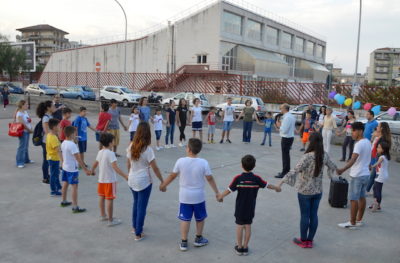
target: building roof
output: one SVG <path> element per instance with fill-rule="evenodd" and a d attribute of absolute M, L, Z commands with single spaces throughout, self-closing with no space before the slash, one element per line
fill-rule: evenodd
<path fill-rule="evenodd" d="M 15 30 L 22 32 L 39 31 L 44 31 L 53 30 L 61 32 L 65 34 L 69 34 L 69 33 L 60 29 L 59 29 L 47 24 L 41 24 L 39 25 L 31 26 L 17 29 Z"/>

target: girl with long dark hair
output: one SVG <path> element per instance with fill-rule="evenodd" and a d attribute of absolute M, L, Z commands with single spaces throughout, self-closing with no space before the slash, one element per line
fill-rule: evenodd
<path fill-rule="evenodd" d="M 303 156 L 297 164 L 294 170 L 285 175 L 278 185 L 279 188 L 284 183 L 292 186 L 296 185 L 298 193 L 298 200 L 300 208 L 301 217 L 300 224 L 300 238 L 294 238 L 293 242 L 297 245 L 303 248 L 313 248 L 313 241 L 318 225 L 318 209 L 322 194 L 322 181 L 324 165 L 328 167 L 328 176 L 332 179 L 332 173 L 338 168 L 331 160 L 326 152 L 324 152 L 322 135 L 316 131 L 309 136 L 309 145 Z"/>
<path fill-rule="evenodd" d="M 183 98 L 182 97 L 179 101 L 178 108 L 177 106 L 176 113 L 176 122 L 180 132 L 180 141 L 179 146 L 184 146 L 186 139 L 185 132 L 184 132 L 187 125 L 187 116 L 188 112 L 187 101 Z"/>
<path fill-rule="evenodd" d="M 132 223 L 132 233 L 136 235 L 135 240 L 138 241 L 143 238 L 143 228 L 147 207 L 151 192 L 153 181 L 150 172 L 150 166 L 162 184 L 163 179 L 160 171 L 156 163 L 155 156 L 153 150 L 150 146 L 151 142 L 151 133 L 149 124 L 146 122 L 141 122 L 138 126 L 132 142 L 127 150 L 127 167 L 129 171 L 128 184 L 131 189 L 133 196 Z"/>
<path fill-rule="evenodd" d="M 354 142 L 355 142 L 352 138 L 352 124 L 356 121 L 355 117 L 354 112 L 353 110 L 349 110 L 347 115 L 347 119 L 345 123 L 344 121 L 343 128 L 343 129 L 340 133 L 338 130 L 337 135 L 339 136 L 345 134 L 346 136 L 343 143 L 342 148 L 342 157 L 340 161 L 344 162 L 345 160 L 346 162 L 346 156 L 347 146 L 349 149 L 349 153 L 347 161 L 348 160 L 350 160 L 353 152 L 354 146 Z"/>

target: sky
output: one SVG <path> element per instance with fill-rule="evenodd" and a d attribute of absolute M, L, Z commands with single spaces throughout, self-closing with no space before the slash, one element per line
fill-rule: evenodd
<path fill-rule="evenodd" d="M 122 11 L 114 0 L 0 0 L 0 33 L 15 41 L 15 36 L 19 33 L 14 29 L 39 24 L 49 24 L 70 33 L 66 37 L 71 41 L 81 41 L 91 43 L 111 41 L 124 34 L 124 20 Z M 355 65 L 359 4 L 359 0 L 249 0 L 242 5 L 249 3 L 271 13 L 278 15 L 315 32 L 325 37 L 327 42 L 326 63 L 334 63 L 335 67 L 343 68 L 343 72 L 352 74 L 355 70 Z M 369 63 L 369 55 L 375 48 L 390 47 L 400 47 L 400 0 L 363 0 L 363 9 L 360 45 L 359 72 L 364 73 Z M 166 22 L 170 18 L 187 10 L 204 1 L 196 0 L 149 0 L 145 1 L 125 0 L 119 0 L 124 7 L 128 18 L 128 35 L 133 36 L 135 32 L 142 31 Z"/>

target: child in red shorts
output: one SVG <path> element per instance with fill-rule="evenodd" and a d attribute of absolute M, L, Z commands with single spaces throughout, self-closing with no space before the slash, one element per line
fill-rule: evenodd
<path fill-rule="evenodd" d="M 98 188 L 99 202 L 100 212 L 101 214 L 100 221 L 108 221 L 108 226 L 114 226 L 122 223 L 120 219 L 113 218 L 113 201 L 116 197 L 116 181 L 117 183 L 116 173 L 122 176 L 126 180 L 128 180 L 128 175 L 121 170 L 118 166 L 116 157 L 114 152 L 111 150 L 114 145 L 113 143 L 114 137 L 111 133 L 102 133 L 100 136 L 100 141 L 102 148 L 97 155 L 96 160 L 93 164 L 92 169 L 92 174 L 93 176 L 98 165 L 99 167 L 99 173 Z M 107 215 L 105 209 L 105 203 L 107 203 Z"/>
<path fill-rule="evenodd" d="M 301 136 L 303 147 L 299 150 L 301 151 L 305 151 L 305 148 L 307 143 L 309 139 L 310 133 L 314 131 L 314 120 L 310 117 L 312 116 L 312 112 L 309 110 L 307 110 L 306 113 L 306 117 L 303 121 L 298 131 L 295 132 L 299 133 L 302 129 L 303 130 L 302 137 Z"/>

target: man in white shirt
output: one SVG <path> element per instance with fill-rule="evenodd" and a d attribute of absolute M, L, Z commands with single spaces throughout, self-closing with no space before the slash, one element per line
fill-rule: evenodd
<path fill-rule="evenodd" d="M 290 170 L 290 152 L 294 139 L 294 133 L 296 120 L 294 116 L 289 112 L 289 108 L 290 109 L 288 104 L 282 104 L 280 107 L 281 113 L 283 114 L 282 121 L 278 121 L 276 125 L 279 129 L 281 138 L 282 162 L 282 172 L 275 176 L 275 178 L 283 178 Z"/>
<path fill-rule="evenodd" d="M 221 117 L 223 118 L 223 128 L 222 137 L 220 141 L 220 143 L 223 143 L 224 141 L 225 134 L 226 134 L 228 143 L 231 143 L 230 138 L 230 131 L 232 127 L 232 124 L 234 120 L 234 116 L 235 106 L 232 105 L 232 98 L 228 97 L 227 100 L 227 104 L 223 109 Z"/>
<path fill-rule="evenodd" d="M 366 200 L 365 195 L 370 173 L 369 168 L 371 160 L 371 142 L 367 139 L 363 137 L 364 129 L 364 124 L 360 122 L 356 122 L 352 124 L 352 138 L 356 141 L 351 159 L 349 161 L 344 168 L 336 170 L 339 175 L 351 167 L 350 173 L 349 196 L 351 205 L 350 216 L 350 221 L 338 224 L 339 227 L 350 229 L 355 229 L 363 224 L 362 220 L 366 205 Z"/>

